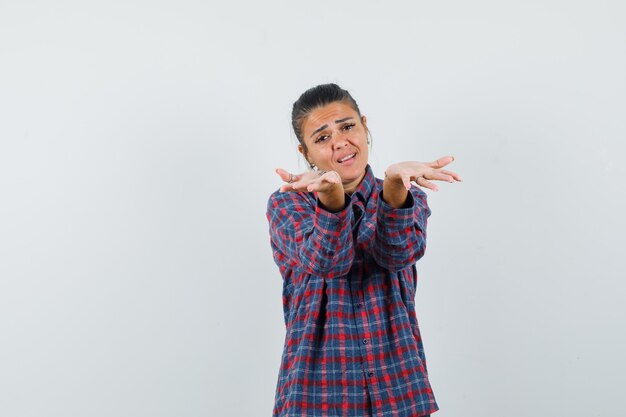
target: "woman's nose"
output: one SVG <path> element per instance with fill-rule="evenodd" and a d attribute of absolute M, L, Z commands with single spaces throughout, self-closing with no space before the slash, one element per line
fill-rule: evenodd
<path fill-rule="evenodd" d="M 335 142 L 334 143 L 334 148 L 336 149 L 340 149 L 348 145 L 348 141 L 347 137 L 343 136 L 339 136 Z"/>

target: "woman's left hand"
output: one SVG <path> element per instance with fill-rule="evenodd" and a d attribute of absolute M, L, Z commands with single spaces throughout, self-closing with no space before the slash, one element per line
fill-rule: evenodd
<path fill-rule="evenodd" d="M 432 162 L 427 162 L 409 161 L 397 163 L 390 166 L 385 172 L 385 180 L 396 185 L 403 185 L 408 191 L 411 187 L 411 182 L 414 181 L 419 185 L 434 191 L 438 191 L 437 185 L 428 180 L 455 182 L 462 181 L 459 175 L 454 172 L 441 169 L 455 160 L 453 156 L 444 156 Z"/>

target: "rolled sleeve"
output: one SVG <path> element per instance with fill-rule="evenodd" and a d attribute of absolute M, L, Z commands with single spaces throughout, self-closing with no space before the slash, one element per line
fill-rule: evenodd
<path fill-rule="evenodd" d="M 350 225 L 352 220 L 351 202 L 347 196 L 345 205 L 339 212 L 331 212 L 325 209 L 317 198 L 311 198 L 314 194 L 309 194 L 290 192 L 274 192 L 268 202 L 267 218 L 269 222 L 271 241 L 275 254 L 275 259 L 281 268 L 280 262 L 289 262 L 311 274 L 327 277 L 339 276 L 347 274 L 351 267 L 354 256 L 353 244 Z"/>
<path fill-rule="evenodd" d="M 426 233 L 427 219 L 430 215 L 426 194 L 420 188 L 412 187 L 402 208 L 394 208 L 384 201 L 382 191 L 379 196 L 377 210 L 376 232 L 372 244 L 372 253 L 375 260 L 380 266 L 393 271 L 397 271 L 412 265 L 424 255 L 426 244 Z"/>

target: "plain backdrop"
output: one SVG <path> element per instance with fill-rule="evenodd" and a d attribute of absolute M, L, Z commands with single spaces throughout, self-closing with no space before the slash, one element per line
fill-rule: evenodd
<path fill-rule="evenodd" d="M 431 161 L 447 154 L 457 158 L 449 167 L 465 179 L 461 184 L 440 183 L 440 192 L 427 191 L 431 208 L 426 255 L 417 263 L 419 278 L 416 306 L 440 417 L 625 416 L 625 259 L 626 5 L 623 1 L 287 1 L 0 1 L 0 415 L 4 417 L 130 417 L 271 416 L 284 336 L 280 274 L 272 259 L 266 215 L 267 197 L 282 184 L 273 169 L 305 170 L 290 124 L 291 105 L 306 88 L 332 81 L 351 91 L 367 118 L 374 138 L 370 162 L 378 178 L 389 164 L 405 160 Z"/>

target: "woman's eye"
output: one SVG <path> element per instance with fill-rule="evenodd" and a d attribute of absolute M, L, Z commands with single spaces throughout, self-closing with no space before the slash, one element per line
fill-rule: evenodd
<path fill-rule="evenodd" d="M 319 137 L 318 137 L 315 142 L 316 143 L 318 143 L 324 141 L 328 138 L 328 135 L 323 135 Z"/>
<path fill-rule="evenodd" d="M 348 124 L 344 126 L 344 130 L 350 130 L 356 125 L 353 123 L 349 124 Z"/>

